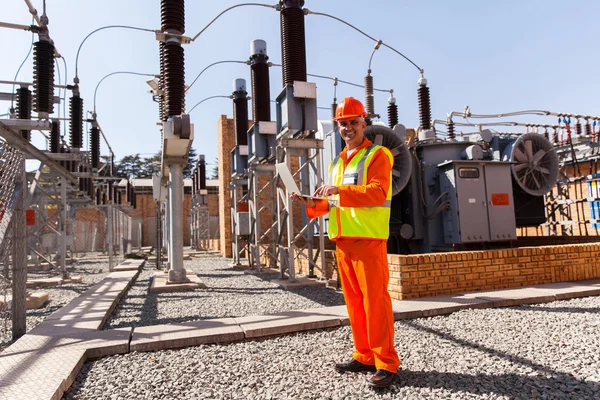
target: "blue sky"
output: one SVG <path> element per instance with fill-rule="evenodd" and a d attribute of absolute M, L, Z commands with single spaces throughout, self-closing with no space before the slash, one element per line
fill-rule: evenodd
<path fill-rule="evenodd" d="M 596 0 L 564 1 L 521 0 L 487 1 L 458 0 L 454 1 L 365 1 L 307 0 L 304 8 L 336 16 L 400 51 L 424 69 L 430 87 L 433 118 L 442 119 L 451 111 L 462 111 L 467 104 L 473 113 L 489 114 L 531 109 L 600 115 L 600 52 L 596 46 L 600 37 L 600 2 Z M 160 150 L 158 108 L 147 91 L 146 76 L 116 75 L 105 79 L 98 89 L 96 104 L 98 119 L 118 159 L 129 154 L 140 153 L 146 157 Z M 269 61 L 281 63 L 279 13 L 266 7 L 245 6 L 233 9 L 220 17 L 195 41 L 185 46 L 186 83 L 191 83 L 198 73 L 211 63 L 226 60 L 248 60 L 251 40 L 262 39 L 267 42 Z M 127 25 L 151 29 L 160 28 L 160 0 L 47 0 L 50 35 L 67 62 L 67 82 L 72 84 L 77 49 L 88 33 L 105 25 Z M 158 45 L 152 33 L 121 29 L 107 29 L 92 35 L 82 47 L 78 67 L 84 110 L 92 110 L 94 89 L 105 75 L 118 71 L 158 74 Z M 374 42 L 338 21 L 323 16 L 306 15 L 307 72 L 363 84 Z M 383 46 L 374 55 L 371 65 L 375 88 L 393 89 L 399 108 L 399 121 L 410 128 L 418 125 L 417 86 L 419 74 L 415 67 Z M 218 98 L 201 103 L 191 114 L 195 129 L 194 148 L 212 164 L 217 156 L 217 121 L 221 115 L 232 116 L 232 100 Z M 204 72 L 187 94 L 187 109 L 209 96 L 230 95 L 234 78 L 244 78 L 250 87 L 250 66 L 236 63 L 216 65 Z M 32 33 L 0 28 L 1 80 L 13 80 L 30 47 Z M 213 1 L 187 0 L 186 5 L 186 35 L 193 37 L 222 11 L 240 2 L 228 0 Z M 32 19 L 23 0 L 0 0 L 0 21 L 28 25 Z M 318 86 L 318 106 L 328 108 L 334 97 L 333 81 L 308 77 Z M 275 99 L 282 89 L 281 67 L 271 67 L 270 72 L 271 99 Z M 338 100 L 349 95 L 364 99 L 363 89 L 340 83 L 337 88 Z M 387 93 L 375 93 L 375 110 L 386 121 Z M 32 59 L 30 55 L 16 80 L 32 82 Z M 556 123 L 555 117 L 522 117 L 517 121 Z M 45 149 L 44 139 L 36 132 L 33 143 Z M 0 114 L 8 113 L 9 103 L 0 101 Z M 59 63 L 61 83 L 66 79 L 62 59 Z M 319 110 L 320 119 L 330 119 L 329 110 Z M 42 0 L 30 0 L 41 14 Z M 10 92 L 11 86 L 0 84 L 0 92 Z M 103 145 L 101 154 L 107 154 L 107 147 Z"/>

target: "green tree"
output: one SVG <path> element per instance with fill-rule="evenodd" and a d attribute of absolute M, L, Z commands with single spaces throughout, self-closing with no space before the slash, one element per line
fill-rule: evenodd
<path fill-rule="evenodd" d="M 138 178 L 142 170 L 143 162 L 139 154 L 125 156 L 118 162 L 117 167 L 117 174 L 113 170 L 114 175 L 126 178 Z"/>
<path fill-rule="evenodd" d="M 192 177 L 192 171 L 195 167 L 197 163 L 197 153 L 195 149 L 191 147 L 188 156 L 188 162 L 184 169 L 183 170 L 183 175 L 184 179 L 191 179 Z"/>
<path fill-rule="evenodd" d="M 218 158 L 215 158 L 214 165 L 213 164 L 212 174 L 209 179 L 218 179 L 219 177 L 219 172 L 218 170 L 219 162 Z"/>
<path fill-rule="evenodd" d="M 148 179 L 152 178 L 152 174 L 160 174 L 161 160 L 161 152 L 158 152 L 151 157 L 147 157 L 142 160 L 141 169 L 138 178 L 144 178 Z"/>

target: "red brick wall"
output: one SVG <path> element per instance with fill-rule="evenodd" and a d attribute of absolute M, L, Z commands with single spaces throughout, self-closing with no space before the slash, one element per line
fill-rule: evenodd
<path fill-rule="evenodd" d="M 390 280 L 388 289 L 393 299 L 405 299 L 444 295 L 460 292 L 510 288 L 558 282 L 600 278 L 600 243 L 531 247 L 505 250 L 470 251 L 446 253 L 435 253 L 419 255 L 388 255 L 390 270 Z"/>

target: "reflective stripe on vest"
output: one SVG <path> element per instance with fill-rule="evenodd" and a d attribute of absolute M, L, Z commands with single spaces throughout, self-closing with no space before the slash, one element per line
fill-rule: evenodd
<path fill-rule="evenodd" d="M 390 182 L 385 203 L 381 205 L 365 207 L 339 207 L 339 195 L 331 196 L 328 233 L 331 240 L 341 237 L 354 238 L 380 239 L 387 240 L 389 235 L 389 225 L 392 191 L 392 181 L 390 172 Z M 338 156 L 332 162 L 329 168 L 329 183 L 336 186 L 342 186 L 346 184 L 367 185 L 367 172 L 373 156 L 378 149 L 381 147 L 393 164 L 393 156 L 387 148 L 377 145 L 372 145 L 365 148 L 360 149 L 344 169 L 343 160 Z M 355 178 L 353 183 L 347 182 Z"/>

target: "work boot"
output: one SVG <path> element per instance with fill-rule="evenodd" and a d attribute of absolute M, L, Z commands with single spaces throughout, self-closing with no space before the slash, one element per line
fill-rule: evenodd
<path fill-rule="evenodd" d="M 370 365 L 364 364 L 354 359 L 353 358 L 350 362 L 344 363 L 335 364 L 335 368 L 337 372 L 341 373 L 348 372 L 360 372 L 364 371 L 375 372 L 375 365 Z"/>
<path fill-rule="evenodd" d="M 386 388 L 390 386 L 393 381 L 396 374 L 388 371 L 380 369 L 376 371 L 374 375 L 367 379 L 367 383 L 371 386 L 377 388 Z"/>

